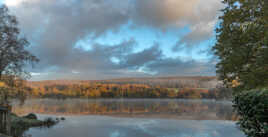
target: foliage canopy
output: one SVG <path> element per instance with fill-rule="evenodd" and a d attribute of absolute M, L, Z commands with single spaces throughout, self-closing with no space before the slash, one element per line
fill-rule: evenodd
<path fill-rule="evenodd" d="M 224 0 L 223 3 L 227 6 L 222 10 L 223 14 L 220 18 L 220 24 L 216 31 L 217 33 L 217 42 L 213 48 L 214 52 L 221 59 L 217 65 L 217 72 L 221 80 L 228 86 L 233 87 L 236 91 L 233 102 L 234 102 L 234 108 L 240 116 L 240 119 L 238 123 L 242 131 L 250 137 L 263 137 L 268 135 L 267 125 L 268 101 L 268 91 L 264 88 L 268 86 L 268 0 Z"/>
<path fill-rule="evenodd" d="M 214 52 L 218 56 L 220 61 L 217 65 L 217 74 L 219 75 L 220 79 L 224 81 L 227 86 L 232 86 L 233 82 L 238 82 L 236 89 L 244 90 L 245 89 L 250 89 L 266 87 L 268 86 L 268 12 L 268 0 L 224 0 L 223 2 L 226 6 L 223 10 L 223 15 L 219 18 L 221 22 L 219 26 L 216 31 L 217 33 L 217 42 L 213 48 Z"/>
<path fill-rule="evenodd" d="M 24 70 L 24 66 L 28 63 L 33 63 L 38 61 L 38 59 L 28 51 L 27 50 L 28 45 L 29 47 L 29 43 L 26 38 L 22 37 L 20 31 L 18 27 L 18 22 L 15 16 L 14 16 L 10 14 L 8 9 L 6 6 L 2 6 L 1 8 L 0 6 L 0 78 L 1 80 L 3 75 L 9 76 L 20 77 L 24 77 L 28 75 L 27 71 Z"/>

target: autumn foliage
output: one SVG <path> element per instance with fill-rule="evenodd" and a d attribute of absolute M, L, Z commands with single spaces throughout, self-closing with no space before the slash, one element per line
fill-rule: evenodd
<path fill-rule="evenodd" d="M 140 78 L 140 80 L 132 79 L 113 80 L 97 81 L 51 81 L 31 82 L 27 82 L 27 89 L 26 94 L 31 97 L 52 98 L 180 98 L 199 99 L 204 98 L 213 99 L 230 98 L 231 91 L 224 88 L 220 86 L 218 87 L 214 86 L 205 86 L 204 82 L 205 83 L 211 83 L 215 82 L 215 79 L 209 79 L 207 78 L 201 79 L 192 78 L 192 80 L 188 79 L 184 80 L 161 78 L 163 79 L 144 79 Z M 184 82 L 188 80 L 193 83 Z M 161 85 L 156 83 L 161 82 Z M 227 92 L 223 93 L 220 92 Z"/>

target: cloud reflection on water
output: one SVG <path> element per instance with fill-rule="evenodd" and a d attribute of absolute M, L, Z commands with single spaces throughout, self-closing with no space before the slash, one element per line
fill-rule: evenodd
<path fill-rule="evenodd" d="M 129 118 L 119 118 L 103 116 L 68 116 L 67 120 L 52 128 L 44 131 L 40 129 L 32 129 L 26 132 L 34 137 L 58 137 L 62 136 L 75 137 L 245 137 L 242 132 L 237 129 L 235 123 L 230 121 L 214 120 L 204 120 L 200 121 L 196 120 L 177 120 L 155 119 Z"/>

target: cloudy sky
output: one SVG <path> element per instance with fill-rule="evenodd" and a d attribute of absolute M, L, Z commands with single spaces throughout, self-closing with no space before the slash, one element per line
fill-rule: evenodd
<path fill-rule="evenodd" d="M 32 80 L 63 79 L 106 79 L 124 77 L 175 76 L 215 75 L 215 66 L 216 60 L 211 53 L 210 50 L 215 42 L 215 29 L 218 23 L 219 10 L 224 7 L 219 0 L 0 0 L 0 1 L 8 6 L 12 14 L 16 15 L 20 23 L 22 35 L 26 36 L 31 43 L 29 50 L 41 60 L 34 68 L 27 68 L 33 75 Z"/>

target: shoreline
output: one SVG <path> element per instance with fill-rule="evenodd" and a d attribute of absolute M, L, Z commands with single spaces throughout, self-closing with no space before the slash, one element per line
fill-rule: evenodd
<path fill-rule="evenodd" d="M 50 127 L 55 125 L 59 123 L 59 120 L 55 120 L 51 118 L 50 117 L 44 120 L 39 120 L 36 115 L 32 113 L 25 116 L 17 116 L 16 114 L 12 113 L 10 114 L 11 122 L 11 136 L 19 136 L 23 135 L 24 132 L 31 128 L 36 127 Z M 6 137 L 8 137 L 7 135 Z"/>

